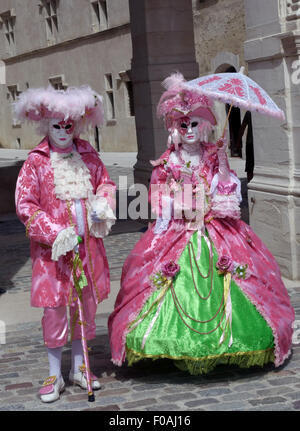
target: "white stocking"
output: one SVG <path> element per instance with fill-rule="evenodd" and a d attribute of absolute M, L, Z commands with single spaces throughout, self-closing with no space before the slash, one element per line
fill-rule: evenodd
<path fill-rule="evenodd" d="M 57 347 L 59 348 L 47 348 L 48 352 L 49 368 L 49 375 L 52 376 L 56 376 L 58 379 L 61 375 L 61 365 L 62 347 Z"/>
<path fill-rule="evenodd" d="M 84 362 L 84 358 L 81 340 L 74 340 L 72 343 L 72 367 L 71 372 L 75 374 L 79 372 L 79 367 L 82 366 L 83 362 Z"/>

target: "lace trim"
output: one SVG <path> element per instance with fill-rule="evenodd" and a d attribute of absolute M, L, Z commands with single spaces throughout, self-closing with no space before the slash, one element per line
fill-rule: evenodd
<path fill-rule="evenodd" d="M 54 181 L 56 197 L 61 200 L 82 199 L 88 197 L 89 192 L 93 192 L 91 181 L 90 171 L 81 158 L 80 154 L 76 151 L 66 154 L 51 151 L 50 155 L 51 163 L 54 173 Z"/>
<path fill-rule="evenodd" d="M 96 195 L 90 195 L 87 202 L 88 214 L 88 223 L 91 236 L 98 238 L 103 238 L 108 235 L 110 231 L 113 224 L 115 224 L 116 218 L 113 211 L 104 197 L 94 196 Z M 100 221 L 94 222 L 91 216 L 92 212 L 95 212 L 99 220 Z"/>
<path fill-rule="evenodd" d="M 224 218 L 228 217 L 236 219 L 240 219 L 240 209 L 239 200 L 235 193 L 230 195 L 224 195 L 218 194 L 212 199 L 211 206 L 211 210 L 213 215 L 218 218 Z"/>
<path fill-rule="evenodd" d="M 59 232 L 53 244 L 52 249 L 52 260 L 56 261 L 60 258 L 59 257 L 74 249 L 78 242 L 76 232 L 75 233 L 74 227 L 68 227 Z"/>

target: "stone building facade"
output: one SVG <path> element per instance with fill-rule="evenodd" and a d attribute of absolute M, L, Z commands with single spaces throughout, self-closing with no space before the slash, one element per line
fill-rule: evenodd
<path fill-rule="evenodd" d="M 248 64 L 249 76 L 261 85 L 284 111 L 286 115 L 286 122 L 271 121 L 268 117 L 256 115 L 254 131 L 255 163 L 254 177 L 248 186 L 248 194 L 250 205 L 250 221 L 256 233 L 261 236 L 276 257 L 283 274 L 289 278 L 299 280 L 300 274 L 300 119 L 300 0 L 245 0 L 246 33 L 245 48 L 245 60 Z"/>
<path fill-rule="evenodd" d="M 106 123 L 100 132 L 88 137 L 100 151 L 117 152 L 138 150 L 134 117 L 133 91 L 130 73 L 131 69 L 132 49 L 128 0 L 0 0 L 0 59 L 5 63 L 6 85 L 0 85 L 0 147 L 29 149 L 35 145 L 35 138 L 32 127 L 13 123 L 10 106 L 20 92 L 30 87 L 46 86 L 50 84 L 58 88 L 88 84 L 104 96 L 106 119 Z M 244 64 L 243 51 L 243 42 L 245 38 L 245 25 L 243 0 L 191 0 L 193 9 L 195 52 L 200 74 L 222 71 L 231 66 L 237 69 Z M 221 106 L 219 114 L 224 117 L 225 112 Z"/>
<path fill-rule="evenodd" d="M 37 142 L 32 127 L 13 123 L 10 106 L 20 92 L 30 87 L 46 86 L 50 84 L 57 88 L 87 84 L 104 96 L 106 116 L 106 122 L 100 134 L 96 133 L 88 138 L 102 151 L 136 151 L 136 138 L 130 74 L 131 52 L 131 41 L 128 4 L 127 0 L 0 0 L 0 59 L 5 62 L 6 74 L 6 85 L 0 85 L 0 146 L 6 148 L 32 148 Z"/>

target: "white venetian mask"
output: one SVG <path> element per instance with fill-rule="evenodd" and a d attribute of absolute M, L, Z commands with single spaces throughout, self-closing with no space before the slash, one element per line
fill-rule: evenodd
<path fill-rule="evenodd" d="M 49 134 L 51 144 L 56 146 L 62 149 L 68 148 L 72 143 L 73 138 L 74 134 L 75 123 L 71 120 L 63 121 L 60 119 L 50 119 L 49 122 L 48 134 Z"/>
<path fill-rule="evenodd" d="M 193 116 L 189 117 L 188 116 L 180 119 L 178 123 L 178 130 L 181 136 L 181 143 L 186 144 L 193 145 L 202 142 L 202 141 L 207 142 L 209 133 L 211 131 L 211 127 L 210 123 L 206 120 L 202 118 L 197 116 Z"/>

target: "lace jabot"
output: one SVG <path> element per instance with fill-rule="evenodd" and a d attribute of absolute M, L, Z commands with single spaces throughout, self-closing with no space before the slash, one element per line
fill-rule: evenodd
<path fill-rule="evenodd" d="M 83 161 L 80 155 L 76 150 L 68 153 L 62 153 L 54 151 L 51 151 L 50 156 L 51 163 L 54 173 L 55 194 L 58 199 L 62 200 L 79 199 L 88 198 L 89 192 L 93 193 L 93 189 L 91 181 L 91 176 L 88 168 Z"/>

